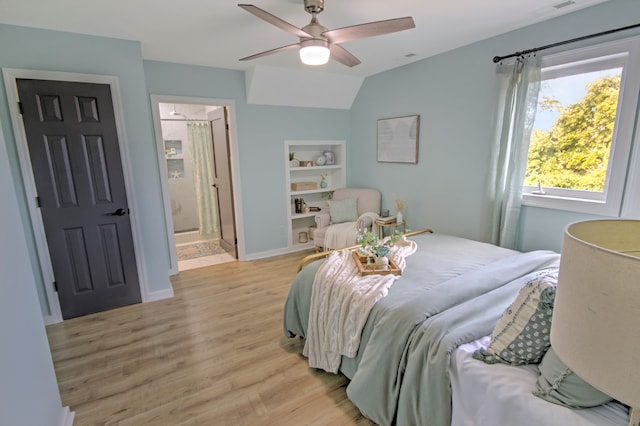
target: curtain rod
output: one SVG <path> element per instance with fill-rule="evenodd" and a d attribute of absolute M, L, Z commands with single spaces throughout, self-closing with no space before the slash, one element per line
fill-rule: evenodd
<path fill-rule="evenodd" d="M 584 36 L 547 45 L 513 53 L 505 56 L 497 56 L 493 57 L 493 62 L 497 63 L 504 59 L 524 55 L 542 50 L 583 40 L 606 35 L 626 30 L 635 28 L 640 27 L 640 23 L 632 25 L 605 31 Z"/>

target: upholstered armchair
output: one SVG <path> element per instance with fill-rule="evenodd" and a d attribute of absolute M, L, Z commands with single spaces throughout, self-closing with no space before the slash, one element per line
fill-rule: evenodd
<path fill-rule="evenodd" d="M 328 212 L 323 212 L 315 216 L 316 228 L 313 233 L 314 242 L 316 249 L 325 250 L 347 247 L 356 244 L 356 234 L 358 229 L 365 229 L 372 230 L 375 220 L 379 216 L 381 205 L 381 195 L 378 190 L 365 188 L 343 188 L 334 190 L 332 200 L 328 201 L 329 207 Z"/>

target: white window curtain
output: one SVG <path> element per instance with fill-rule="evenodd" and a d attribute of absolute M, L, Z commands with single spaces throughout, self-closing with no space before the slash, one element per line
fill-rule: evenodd
<path fill-rule="evenodd" d="M 189 122 L 187 124 L 188 139 L 191 145 L 193 166 L 194 183 L 196 195 L 199 221 L 199 233 L 204 234 L 217 233 L 217 210 L 216 206 L 215 193 L 212 186 L 215 176 L 213 160 L 213 143 L 209 123 Z"/>
<path fill-rule="evenodd" d="M 489 190 L 493 205 L 492 228 L 492 243 L 509 248 L 516 248 L 524 179 L 527 165 L 529 142 L 536 112 L 540 82 L 540 62 L 536 55 L 519 57 L 511 64 L 500 63 L 497 70 L 500 81 L 500 101 L 498 108 L 495 136 L 492 151 L 490 183 Z"/>

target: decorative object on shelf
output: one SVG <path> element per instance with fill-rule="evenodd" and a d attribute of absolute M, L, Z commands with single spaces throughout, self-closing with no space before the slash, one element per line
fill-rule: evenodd
<path fill-rule="evenodd" d="M 416 164 L 418 159 L 419 121 L 419 115 L 382 119 L 378 119 L 377 124 L 377 162 L 383 162 L 408 163 Z"/>
<path fill-rule="evenodd" d="M 286 242 L 288 250 L 293 251 L 309 249 L 312 239 L 314 243 L 324 241 L 324 230 L 317 233 L 317 239 L 312 236 L 317 228 L 317 216 L 329 216 L 329 210 L 328 201 L 332 199 L 332 195 L 335 188 L 344 188 L 346 184 L 346 165 L 342 159 L 346 159 L 346 142 L 342 140 L 324 140 L 284 140 L 282 155 L 285 177 L 286 203 L 285 207 L 287 222 L 286 231 L 287 237 Z M 324 151 L 333 151 L 335 164 L 327 166 Z M 300 231 L 308 231 L 308 243 L 302 243 L 298 241 Z M 355 224 L 350 235 L 351 245 L 355 244 Z M 290 163 L 291 159 L 296 160 L 299 164 L 295 167 Z M 321 157 L 320 163 L 325 162 L 322 166 L 316 165 L 316 160 Z M 300 200 L 297 205 L 295 200 L 304 197 L 304 205 Z M 322 175 L 327 186 L 321 187 Z M 379 206 L 371 211 L 379 211 Z M 310 229 L 315 226 L 314 231 Z"/>
<path fill-rule="evenodd" d="M 164 140 L 165 148 L 165 155 L 169 157 L 170 156 L 182 155 L 183 154 L 182 147 L 182 140 Z"/>
<path fill-rule="evenodd" d="M 295 209 L 295 213 L 297 214 L 301 214 L 305 212 L 305 208 L 307 208 L 306 204 L 303 198 L 295 198 L 294 201 Z"/>
<path fill-rule="evenodd" d="M 330 150 L 327 150 L 323 152 L 323 156 L 324 155 L 326 161 L 325 162 L 326 165 L 334 165 L 335 163 L 335 157 L 334 152 Z"/>
<path fill-rule="evenodd" d="M 376 225 L 377 224 L 384 225 L 391 224 L 395 224 L 397 220 L 397 216 L 388 216 L 384 217 L 380 217 L 375 220 Z"/>
<path fill-rule="evenodd" d="M 296 159 L 295 158 L 295 152 L 289 152 L 289 163 L 290 167 L 299 167 L 300 165 L 300 161 Z"/>
<path fill-rule="evenodd" d="M 302 231 L 298 233 L 298 242 L 301 243 L 307 243 L 308 241 L 308 232 L 306 231 Z"/>
<path fill-rule="evenodd" d="M 329 174 L 320 174 L 321 179 L 320 184 L 320 188 L 325 188 L 327 187 L 327 183 L 326 180 L 325 180 L 328 175 Z"/>
<path fill-rule="evenodd" d="M 184 178 L 184 159 L 178 159 L 172 158 L 167 160 L 167 165 L 168 177 L 172 179 Z"/>
<path fill-rule="evenodd" d="M 318 157 L 317 157 L 315 161 L 315 164 L 318 166 L 324 166 L 326 162 L 326 158 L 322 155 Z"/>
<path fill-rule="evenodd" d="M 381 212 L 381 217 L 386 218 L 387 216 L 388 218 L 390 213 L 389 209 L 382 209 Z"/>
<path fill-rule="evenodd" d="M 393 196 L 395 208 L 397 212 L 396 215 L 396 222 L 401 224 L 404 220 L 403 219 L 403 210 L 405 206 L 405 200 L 397 198 L 395 195 Z"/>
<path fill-rule="evenodd" d="M 316 182 L 294 182 L 292 183 L 291 184 L 291 190 L 294 191 L 298 191 L 313 190 L 317 189 L 318 185 Z"/>

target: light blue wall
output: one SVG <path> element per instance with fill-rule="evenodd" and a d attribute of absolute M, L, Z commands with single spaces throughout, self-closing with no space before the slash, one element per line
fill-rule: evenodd
<path fill-rule="evenodd" d="M 159 171 L 151 118 L 149 98 L 147 94 L 139 43 L 135 42 L 5 25 L 0 25 L 0 67 L 107 75 L 118 76 L 123 105 L 126 136 L 129 148 L 129 155 L 132 165 L 133 190 L 139 212 L 142 240 L 143 262 L 146 266 L 148 284 L 151 292 L 166 290 L 171 287 L 168 277 L 169 261 L 159 179 Z M 9 115 L 5 88 L 3 82 L 0 86 L 0 120 L 3 126 L 11 172 L 16 184 L 17 204 L 13 206 L 21 217 L 28 217 L 15 142 Z M 32 233 L 27 222 L 24 226 L 33 271 L 38 270 Z M 38 290 L 45 314 L 49 313 L 44 297 L 42 278 L 37 275 Z"/>
<path fill-rule="evenodd" d="M 63 411 L 41 312 L 35 288 L 36 281 L 31 266 L 20 213 L 15 207 L 17 200 L 4 143 L 0 143 L 0 196 L 3 201 L 1 207 L 0 233 L 3 242 L 11 242 L 0 245 L 0 270 L 2 274 L 0 281 L 0 341 L 2 345 L 0 352 L 0 422 L 4 425 L 62 425 Z M 0 134 L 0 142 L 4 141 Z"/>
<path fill-rule="evenodd" d="M 491 61 L 492 57 L 637 23 L 640 16 L 640 3 L 636 0 L 615 0 L 549 21 L 486 40 L 397 69 L 366 78 L 352 109 L 352 138 L 348 147 L 350 159 L 351 185 L 371 185 L 382 189 L 384 206 L 393 208 L 393 193 L 407 200 L 406 220 L 411 228 L 430 227 L 438 231 L 486 241 L 490 239 L 488 226 L 491 207 L 486 191 L 496 98 L 495 64 Z M 376 163 L 376 119 L 419 113 L 421 119 L 420 130 L 419 161 L 416 165 Z M 520 249 L 527 250 L 542 248 L 560 251 L 563 226 L 576 220 L 588 219 L 592 216 L 524 206 L 520 228 Z M 596 40 L 597 42 L 639 34 L 638 29 Z"/>
<path fill-rule="evenodd" d="M 383 190 L 383 206 L 392 208 L 392 195 L 407 199 L 406 218 L 412 228 L 431 227 L 436 230 L 481 240 L 489 240 L 488 225 L 490 206 L 485 190 L 488 171 L 489 143 L 493 129 L 496 86 L 493 56 L 634 23 L 640 15 L 640 3 L 636 0 L 613 0 L 604 4 L 465 47 L 366 79 L 351 111 L 326 109 L 247 105 L 245 101 L 244 73 L 236 71 L 142 60 L 139 42 L 111 39 L 4 25 L 0 25 L 0 67 L 113 75 L 119 77 L 133 172 L 134 192 L 141 219 L 142 248 L 151 292 L 168 290 L 168 252 L 149 94 L 234 100 L 235 105 L 236 131 L 244 223 L 245 251 L 250 257 L 286 248 L 286 213 L 284 139 L 346 139 L 349 160 L 348 185 L 377 187 Z M 377 163 L 375 157 L 376 119 L 420 113 L 421 118 L 419 160 L 417 165 Z M 521 226 L 520 249 L 549 248 L 559 250 L 562 228 L 567 223 L 587 216 L 524 207 Z M 3 125 L 6 149 L 17 196 L 16 209 L 22 218 L 28 216 L 3 83 L 0 87 L 0 121 Z M 48 313 L 29 224 L 22 222 L 29 255 L 44 313 Z"/>
<path fill-rule="evenodd" d="M 243 215 L 244 219 L 245 251 L 249 255 L 287 248 L 287 203 L 285 189 L 285 173 L 284 140 L 326 139 L 348 140 L 350 135 L 350 114 L 347 110 L 250 105 L 246 104 L 244 72 L 151 61 L 143 61 L 148 93 L 155 95 L 170 95 L 233 100 L 235 104 L 236 127 Z"/>

